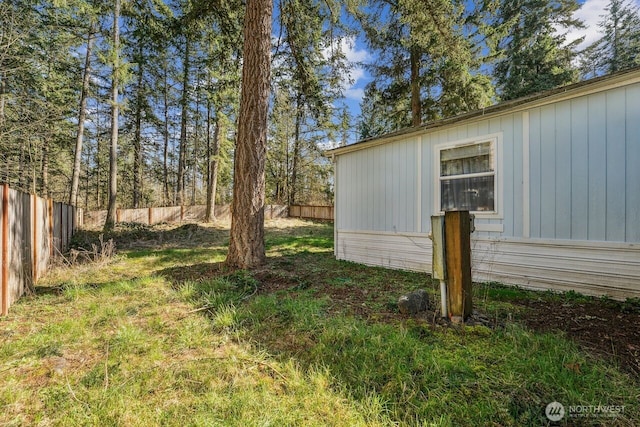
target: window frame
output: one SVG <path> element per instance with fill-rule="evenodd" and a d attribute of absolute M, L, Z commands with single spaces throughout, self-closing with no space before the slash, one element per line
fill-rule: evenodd
<path fill-rule="evenodd" d="M 503 164 L 502 159 L 502 132 L 477 137 L 443 143 L 434 145 L 433 165 L 434 177 L 434 212 L 438 215 L 444 215 L 441 205 L 442 177 L 446 180 L 457 179 L 465 177 L 469 178 L 485 176 L 494 176 L 494 211 L 471 211 L 477 218 L 496 219 L 503 219 L 502 204 L 503 204 L 502 181 Z M 491 147 L 495 154 L 493 157 L 493 164 L 494 172 L 471 173 L 444 177 L 441 176 L 441 152 L 446 150 L 482 144 L 487 142 L 491 143 Z"/>

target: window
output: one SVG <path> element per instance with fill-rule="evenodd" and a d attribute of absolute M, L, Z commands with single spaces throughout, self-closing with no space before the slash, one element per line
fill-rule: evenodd
<path fill-rule="evenodd" d="M 443 146 L 438 149 L 439 157 L 439 179 L 440 193 L 439 203 L 441 211 L 454 210 L 466 210 L 482 213 L 497 213 L 496 194 L 496 167 L 497 163 L 496 138 L 463 145 Z"/>

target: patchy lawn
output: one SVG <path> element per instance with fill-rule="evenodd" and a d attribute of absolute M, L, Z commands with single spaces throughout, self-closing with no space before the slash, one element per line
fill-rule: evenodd
<path fill-rule="evenodd" d="M 228 224 L 145 227 L 131 224 L 119 227 L 113 236 L 120 255 L 104 262 L 61 268 L 51 272 L 34 295 L 22 299 L 0 323 L 0 425 L 445 425 L 546 425 L 545 406 L 554 400 L 564 404 L 567 412 L 560 425 L 637 425 L 640 421 L 638 356 L 640 307 L 636 300 L 622 303 L 567 294 L 536 293 L 490 283 L 474 286 L 474 303 L 482 323 L 451 328 L 433 312 L 411 319 L 398 314 L 396 301 L 401 294 L 425 287 L 437 301 L 437 289 L 424 274 L 373 268 L 333 259 L 332 225 L 293 220 L 280 220 L 267 223 L 268 263 L 256 271 L 228 271 L 222 263 L 228 241 Z M 570 418 L 570 406 L 624 406 L 611 417 L 593 413 Z M 88 248 L 97 240 L 97 233 L 87 232 L 76 237 L 76 245 Z"/>

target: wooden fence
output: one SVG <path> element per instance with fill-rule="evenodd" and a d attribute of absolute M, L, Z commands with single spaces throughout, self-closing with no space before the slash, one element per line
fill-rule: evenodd
<path fill-rule="evenodd" d="M 290 205 L 289 208 L 289 216 L 294 217 L 325 220 L 334 220 L 334 206 L 316 206 Z"/>
<path fill-rule="evenodd" d="M 150 225 L 161 223 L 168 223 L 191 222 L 204 221 L 207 208 L 203 205 L 196 205 L 194 206 L 156 207 L 150 208 L 128 209 L 118 209 L 116 212 L 116 222 L 120 223 L 125 222 L 139 223 Z M 86 211 L 84 214 L 84 226 L 94 228 L 103 226 L 106 218 L 107 210 L 100 210 L 98 211 Z M 287 217 L 287 206 L 279 205 L 265 205 L 265 218 L 270 219 Z M 230 219 L 230 205 L 223 205 L 215 207 L 215 215 L 216 219 L 221 220 Z"/>
<path fill-rule="evenodd" d="M 2 315 L 7 315 L 9 307 L 28 290 L 32 289 L 37 280 L 47 268 L 51 259 L 66 249 L 76 228 L 82 224 L 82 210 L 68 205 L 10 189 L 8 184 L 0 185 L 1 190 L 0 199 L 1 203 L 0 216 L 1 276 L 0 294 Z"/>
<path fill-rule="evenodd" d="M 125 222 L 138 223 L 149 225 L 165 223 L 195 222 L 204 220 L 206 211 L 204 204 L 192 206 L 158 207 L 131 209 L 116 209 L 116 222 L 121 223 Z M 265 205 L 265 219 L 292 217 L 327 220 L 333 220 L 333 206 L 308 206 L 294 205 L 290 206 L 278 205 Z M 102 209 L 97 211 L 84 211 L 83 226 L 90 228 L 102 227 L 105 223 L 107 211 Z M 230 205 L 223 205 L 215 207 L 215 217 L 219 220 L 230 219 Z"/>

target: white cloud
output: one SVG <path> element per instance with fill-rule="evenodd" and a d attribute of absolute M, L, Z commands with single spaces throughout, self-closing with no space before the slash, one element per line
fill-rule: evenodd
<path fill-rule="evenodd" d="M 364 49 L 360 49 L 356 48 L 355 43 L 355 37 L 349 37 L 341 39 L 340 44 L 340 49 L 344 52 L 347 59 L 351 62 L 361 62 L 369 59 L 370 55 L 368 51 Z"/>
<path fill-rule="evenodd" d="M 365 49 L 356 47 L 356 41 L 354 37 L 347 37 L 340 40 L 338 47 L 344 54 L 349 64 L 348 70 L 344 76 L 342 81 L 345 98 L 360 101 L 364 94 L 364 90 L 357 86 L 362 85 L 360 80 L 368 78 L 365 71 L 361 64 L 369 60 L 371 56 L 369 52 Z M 324 54 L 328 55 L 328 51 Z"/>
<path fill-rule="evenodd" d="M 349 71 L 349 75 L 350 79 L 354 84 L 358 82 L 361 79 L 366 78 L 365 69 L 360 66 L 354 66 Z"/>
<path fill-rule="evenodd" d="M 585 38 L 579 46 L 579 49 L 584 48 L 596 41 L 600 36 L 598 24 L 605 12 L 605 8 L 609 2 L 609 0 L 586 0 L 579 10 L 574 13 L 574 17 L 583 21 L 585 28 L 581 29 L 572 29 L 567 35 L 567 41 L 570 42 L 584 36 Z"/>
<path fill-rule="evenodd" d="M 571 42 L 583 36 L 586 37 L 577 49 L 581 49 L 585 48 L 597 40 L 601 37 L 598 24 L 602 19 L 602 15 L 606 13 L 605 9 L 609 3 L 609 0 L 586 0 L 578 11 L 574 12 L 574 17 L 583 21 L 585 25 L 585 29 L 572 29 L 567 35 L 567 41 Z M 640 6 L 640 0 L 635 0 L 635 5 Z"/>
<path fill-rule="evenodd" d="M 344 94 L 345 98 L 354 100 L 359 101 L 361 101 L 364 96 L 364 89 L 362 88 L 357 88 L 351 87 L 346 89 L 345 88 Z"/>

